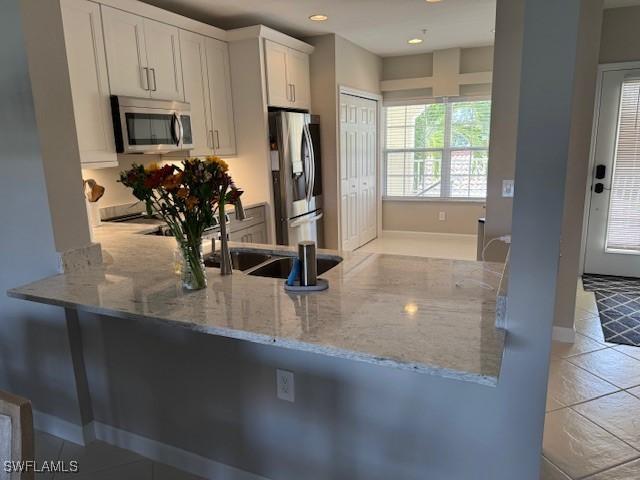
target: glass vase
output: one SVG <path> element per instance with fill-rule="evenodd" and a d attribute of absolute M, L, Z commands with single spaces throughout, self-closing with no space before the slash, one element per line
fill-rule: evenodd
<path fill-rule="evenodd" d="M 181 276 L 183 288 L 187 290 L 197 290 L 206 288 L 207 284 L 207 278 L 203 252 L 202 239 L 190 241 L 186 240 L 179 243 L 180 252 L 182 257 L 182 261 Z"/>

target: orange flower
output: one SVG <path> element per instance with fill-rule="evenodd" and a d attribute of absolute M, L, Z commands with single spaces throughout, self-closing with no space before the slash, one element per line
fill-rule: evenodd
<path fill-rule="evenodd" d="M 210 156 L 206 158 L 207 162 L 217 164 L 223 172 L 227 172 L 229 168 L 228 164 L 218 156 Z"/>
<path fill-rule="evenodd" d="M 188 189 L 184 188 L 180 188 L 177 192 L 176 195 L 180 198 L 185 199 L 189 196 L 189 192 Z"/>
<path fill-rule="evenodd" d="M 189 196 L 186 201 L 186 205 L 188 210 L 191 210 L 197 206 L 199 202 L 198 198 L 194 196 Z"/>
<path fill-rule="evenodd" d="M 175 189 L 182 183 L 183 179 L 183 174 L 184 173 L 180 172 L 176 174 L 169 176 L 162 181 L 162 186 L 167 190 L 173 190 Z"/>

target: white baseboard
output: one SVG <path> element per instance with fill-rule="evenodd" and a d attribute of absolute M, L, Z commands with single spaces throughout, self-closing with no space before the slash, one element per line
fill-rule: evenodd
<path fill-rule="evenodd" d="M 382 230 L 380 235 L 389 234 L 393 235 L 400 234 L 411 236 L 449 236 L 471 238 L 476 238 L 478 234 L 464 233 L 433 232 L 418 231 L 392 230 Z"/>
<path fill-rule="evenodd" d="M 264 477 L 212 460 L 182 449 L 141 436 L 95 421 L 83 427 L 50 415 L 34 411 L 34 423 L 36 429 L 80 445 L 85 445 L 97 440 L 131 451 L 157 462 L 165 464 L 194 475 L 206 478 L 218 478 L 228 480 L 270 480 Z"/>
<path fill-rule="evenodd" d="M 564 343 L 574 343 L 575 339 L 575 331 L 573 328 L 561 327 L 553 326 L 552 340 Z"/>
<path fill-rule="evenodd" d="M 67 441 L 81 445 L 85 445 L 87 444 L 84 430 L 82 426 L 42 412 L 35 410 L 33 412 L 34 428 Z"/>

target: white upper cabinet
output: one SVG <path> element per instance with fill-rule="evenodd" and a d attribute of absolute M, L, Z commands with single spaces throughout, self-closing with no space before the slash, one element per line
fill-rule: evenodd
<path fill-rule="evenodd" d="M 292 101 L 294 108 L 306 109 L 310 109 L 310 87 L 309 56 L 305 53 L 292 49 L 288 49 L 287 62 L 287 76 L 292 87 Z"/>
<path fill-rule="evenodd" d="M 185 99 L 191 106 L 191 124 L 193 139 L 193 148 L 190 155 L 197 156 L 204 156 L 213 154 L 212 124 L 210 110 L 209 88 L 207 70 L 207 63 L 205 49 L 206 38 L 200 35 L 181 30 L 180 39 L 184 85 Z"/>
<path fill-rule="evenodd" d="M 211 136 L 215 155 L 234 155 L 236 151 L 236 145 L 230 71 L 228 44 L 211 38 L 206 38 L 206 54 L 212 121 L 212 129 Z"/>
<path fill-rule="evenodd" d="M 112 94 L 183 101 L 184 97 L 179 41 L 179 29 L 171 26 L 103 5 L 102 12 L 109 79 Z"/>
<path fill-rule="evenodd" d="M 226 43 L 186 31 L 180 31 L 180 40 L 184 83 L 185 99 L 191 106 L 191 118 L 194 148 L 190 151 L 193 156 L 215 155 L 232 155 L 236 153 L 235 133 L 231 92 L 231 84 L 228 48 Z"/>
<path fill-rule="evenodd" d="M 144 27 L 147 56 L 147 62 L 150 82 L 149 86 L 152 98 L 183 101 L 184 99 L 182 65 L 179 38 L 179 29 L 156 21 L 144 19 Z"/>
<path fill-rule="evenodd" d="M 61 4 L 64 28 L 65 45 L 69 71 L 76 130 L 81 161 L 83 168 L 97 168 L 112 167 L 118 165 L 113 134 L 109 96 L 109 86 L 106 60 L 103 45 L 103 35 L 99 5 L 86 0 L 62 0 Z"/>
<path fill-rule="evenodd" d="M 265 40 L 265 65 L 267 81 L 268 99 L 269 106 L 304 109 L 310 109 L 310 86 L 309 59 L 307 54 L 279 44 L 269 40 Z"/>

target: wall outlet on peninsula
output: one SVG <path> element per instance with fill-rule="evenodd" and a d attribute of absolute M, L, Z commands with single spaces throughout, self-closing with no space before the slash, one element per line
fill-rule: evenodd
<path fill-rule="evenodd" d="M 295 402 L 295 385 L 294 376 L 293 372 L 277 369 L 276 372 L 277 397 L 282 400 L 291 402 Z"/>

